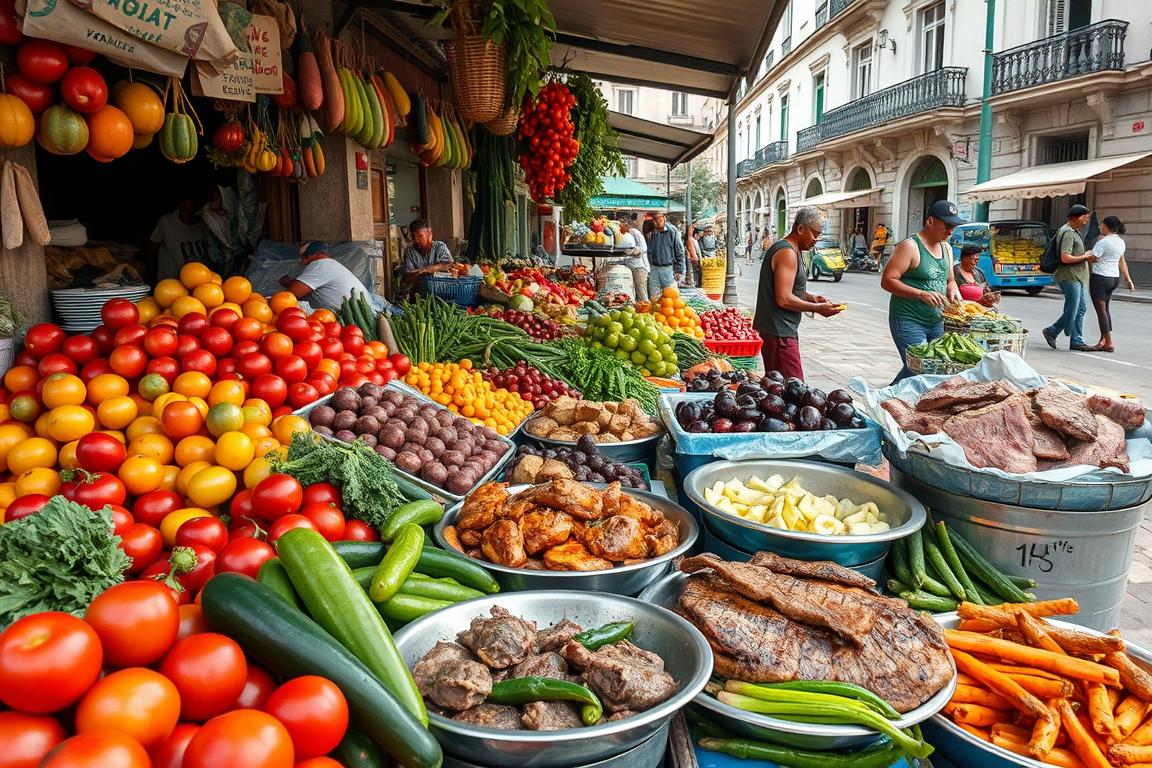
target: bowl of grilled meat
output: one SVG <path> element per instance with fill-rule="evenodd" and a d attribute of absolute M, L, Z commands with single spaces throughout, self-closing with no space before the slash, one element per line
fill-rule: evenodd
<path fill-rule="evenodd" d="M 956 671 L 941 630 L 932 618 L 918 613 L 902 601 L 880 595 L 873 580 L 836 563 L 795 560 L 760 551 L 747 563 L 726 561 L 708 554 L 683 559 L 677 570 L 643 592 L 640 599 L 676 612 L 704 634 L 714 652 L 714 676 L 719 682 L 774 683 L 790 681 L 834 681 L 857 685 L 884 699 L 902 717 L 891 724 L 904 729 L 931 718 L 947 704 L 956 686 Z M 713 692 L 702 692 L 693 701 L 729 730 L 746 737 L 783 743 L 802 749 L 840 749 L 866 744 L 880 739 L 880 733 L 862 726 L 803 723 L 738 709 L 718 699 Z"/>
<path fill-rule="evenodd" d="M 635 595 L 665 574 L 673 560 L 689 551 L 698 537 L 698 525 L 688 512 L 665 497 L 613 483 L 606 485 L 558 479 L 540 485 L 514 485 L 492 482 L 479 487 L 460 504 L 448 510 L 434 529 L 434 537 L 442 547 L 463 553 L 483 562 L 506 592 L 539 589 L 565 589 Z"/>
<path fill-rule="evenodd" d="M 712 653 L 704 636 L 685 619 L 663 608 L 618 595 L 561 591 L 536 591 L 485 597 L 458 604 L 416 620 L 396 634 L 396 644 L 426 701 L 431 729 L 446 753 L 480 765 L 544 768 L 590 764 L 625 752 L 653 736 L 706 685 L 712 669 Z"/>

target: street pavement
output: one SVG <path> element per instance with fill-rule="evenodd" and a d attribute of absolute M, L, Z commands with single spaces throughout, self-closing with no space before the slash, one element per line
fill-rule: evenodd
<path fill-rule="evenodd" d="M 888 295 L 880 287 L 878 274 L 846 273 L 839 284 L 825 279 L 808 285 L 810 291 L 848 305 L 848 310 L 833 318 L 804 317 L 800 327 L 800 345 L 807 381 L 826 390 L 846 385 L 854 377 L 863 376 L 874 386 L 885 386 L 901 367 L 888 331 Z M 1049 348 L 1040 331 L 1056 319 L 1062 308 L 1061 297 L 1046 293 L 1033 297 L 1020 293 L 1005 293 L 1000 310 L 1023 320 L 1030 333 L 1025 358 L 1041 374 L 1137 396 L 1146 404 L 1152 402 L 1152 307 L 1147 303 L 1113 300 L 1112 307 L 1116 353 L 1070 352 L 1067 337 L 1061 339 L 1057 351 Z M 1152 522 L 1146 514 L 1138 532 L 1126 598 L 1122 607 L 1120 628 L 1126 638 L 1152 648 Z M 754 307 L 760 266 L 739 264 L 743 273 L 737 280 L 739 305 Z M 1085 337 L 1091 345 L 1098 340 L 1096 320 L 1091 308 L 1085 320 Z"/>

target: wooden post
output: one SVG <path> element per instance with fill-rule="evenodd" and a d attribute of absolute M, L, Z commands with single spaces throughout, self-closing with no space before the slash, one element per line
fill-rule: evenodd
<path fill-rule="evenodd" d="M 49 299 L 47 275 L 44 248 L 32 242 L 26 232 L 22 248 L 14 250 L 0 248 L 0 293 L 14 302 L 29 324 L 52 320 L 52 311 Z M 34 150 L 32 144 L 7 153 L 7 160 L 19 163 L 27 168 L 34 182 L 38 184 Z"/>

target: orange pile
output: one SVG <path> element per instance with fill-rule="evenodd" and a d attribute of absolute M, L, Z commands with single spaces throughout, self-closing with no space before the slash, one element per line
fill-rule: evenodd
<path fill-rule="evenodd" d="M 659 300 L 652 305 L 652 315 L 668 329 L 669 333 L 680 332 L 703 340 L 704 335 L 697 312 L 683 301 L 677 288 L 672 285 L 664 289 Z"/>
<path fill-rule="evenodd" d="M 414 387 L 438 403 L 478 424 L 490 427 L 502 435 L 509 435 L 526 418 L 533 412 L 533 405 L 516 393 L 493 387 L 491 383 L 485 380 L 479 371 L 473 370 L 471 361 L 466 359 L 458 363 L 421 363 L 412 369 L 405 379 L 406 383 Z"/>

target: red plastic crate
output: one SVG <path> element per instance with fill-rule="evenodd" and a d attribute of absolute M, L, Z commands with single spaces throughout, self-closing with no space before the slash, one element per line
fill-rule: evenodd
<path fill-rule="evenodd" d="M 716 340 L 704 339 L 703 342 L 706 348 L 714 352 L 732 357 L 756 357 L 760 355 L 763 342 L 758 335 L 756 339 L 740 340 Z"/>

